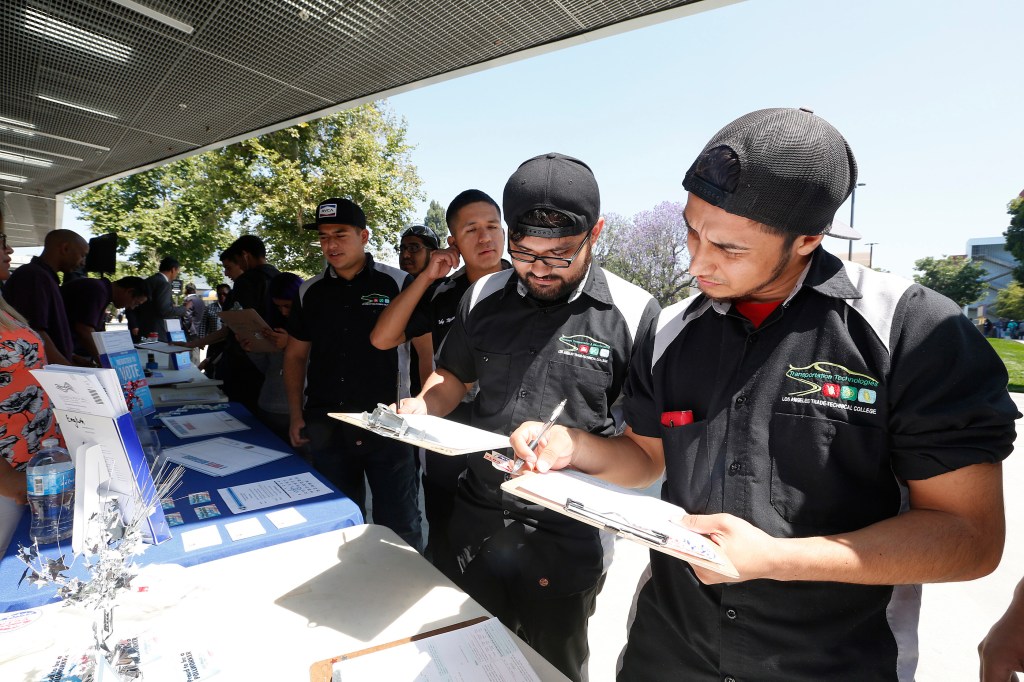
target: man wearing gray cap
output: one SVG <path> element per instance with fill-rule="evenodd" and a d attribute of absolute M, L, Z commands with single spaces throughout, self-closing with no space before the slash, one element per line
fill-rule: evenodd
<path fill-rule="evenodd" d="M 582 431 L 555 427 L 534 454 L 526 446 L 541 425 L 525 424 L 511 437 L 517 455 L 541 470 L 571 466 L 624 485 L 644 486 L 666 473 L 662 497 L 690 512 L 679 523 L 718 542 L 740 574 L 735 580 L 654 551 L 640 587 L 618 680 L 912 680 L 917 658 L 916 630 L 922 583 L 971 579 L 990 573 L 1000 560 L 1004 531 L 1000 461 L 1012 451 L 1016 410 L 1006 391 L 1007 372 L 989 345 L 951 301 L 917 284 L 839 260 L 819 247 L 837 211 L 856 184 L 857 166 L 847 142 L 830 124 L 805 109 L 767 109 L 742 116 L 713 137 L 684 176 L 690 269 L 700 292 L 664 311 L 634 358 L 626 388 L 626 432 L 607 440 Z M 690 411 L 693 422 L 671 416 Z"/>
<path fill-rule="evenodd" d="M 506 183 L 502 200 L 513 267 L 480 278 L 463 294 L 456 317 L 438 353 L 435 372 L 428 378 L 419 397 L 402 401 L 401 411 L 447 416 L 476 381 L 480 391 L 472 404 L 471 425 L 506 435 L 526 419 L 546 418 L 563 399 L 567 401 L 559 421 L 601 436 L 610 436 L 618 428 L 610 408 L 620 395 L 635 342 L 655 320 L 659 308 L 650 294 L 592 264 L 592 249 L 604 226 L 597 183 L 589 166 L 576 159 L 552 152 L 524 162 Z M 503 492 L 499 486 L 511 476 L 479 454 L 470 454 L 458 490 L 447 535 L 456 555 L 448 564 L 458 566 L 454 581 L 572 680 L 580 680 L 587 653 L 587 622 L 604 579 L 605 561 L 598 530 Z"/>

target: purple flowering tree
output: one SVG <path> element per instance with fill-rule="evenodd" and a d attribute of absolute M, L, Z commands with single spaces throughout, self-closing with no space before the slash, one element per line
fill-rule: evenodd
<path fill-rule="evenodd" d="M 595 258 L 602 266 L 621 277 L 647 290 L 665 307 L 687 296 L 690 277 L 687 272 L 689 258 L 686 246 L 686 228 L 683 219 L 683 204 L 679 202 L 662 202 L 650 210 L 642 211 L 630 218 L 616 214 L 606 214 L 606 226 L 596 245 Z"/>

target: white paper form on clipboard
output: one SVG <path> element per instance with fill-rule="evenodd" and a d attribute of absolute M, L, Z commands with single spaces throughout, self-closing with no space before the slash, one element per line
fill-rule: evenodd
<path fill-rule="evenodd" d="M 329 416 L 378 434 L 446 455 L 459 455 L 510 447 L 509 437 L 430 415 L 397 414 L 387 406 L 379 405 L 373 413 L 329 413 Z"/>
<path fill-rule="evenodd" d="M 577 471 L 563 470 L 543 474 L 529 472 L 505 482 L 500 486 L 505 491 L 596 527 L 613 532 L 625 538 L 669 555 L 727 576 L 739 578 L 739 574 L 722 548 L 704 536 L 684 528 L 676 523 L 687 514 L 682 508 L 657 498 L 617 486 Z"/>

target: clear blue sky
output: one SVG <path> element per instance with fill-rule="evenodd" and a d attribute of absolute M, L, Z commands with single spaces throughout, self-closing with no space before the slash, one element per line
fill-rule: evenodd
<path fill-rule="evenodd" d="M 808 106 L 835 125 L 847 137 L 860 166 L 855 223 L 865 242 L 876 242 L 873 265 L 910 277 L 916 258 L 963 253 L 968 238 L 1000 236 L 1008 223 L 1005 204 L 1024 188 L 1024 155 L 1021 32 L 1024 27 L 1024 3 L 1017 0 L 866 0 L 854 3 L 825 0 L 746 0 L 736 4 L 502 66 L 389 98 L 393 111 L 407 120 L 413 156 L 428 197 L 446 204 L 458 191 L 477 186 L 499 199 L 505 181 L 520 162 L 538 153 L 558 151 L 579 157 L 592 166 L 601 186 L 603 211 L 631 214 L 666 200 L 685 200 L 680 183 L 685 169 L 714 132 L 748 110 L 775 106 Z M 827 238 L 831 249 L 845 254 L 847 242 Z M 849 222 L 848 204 L 838 215 Z"/>

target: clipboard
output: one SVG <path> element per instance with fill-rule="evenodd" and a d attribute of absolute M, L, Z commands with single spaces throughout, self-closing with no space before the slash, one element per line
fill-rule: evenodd
<path fill-rule="evenodd" d="M 240 338 L 249 340 L 252 344 L 250 351 L 261 353 L 281 352 L 273 343 L 262 335 L 262 330 L 270 327 L 254 309 L 224 310 L 218 314 L 220 319 Z"/>
<path fill-rule="evenodd" d="M 377 434 L 445 455 L 453 456 L 511 447 L 508 436 L 502 435 L 431 415 L 399 415 L 386 405 L 379 404 L 372 413 L 328 413 L 330 417 L 349 423 Z"/>
<path fill-rule="evenodd" d="M 475 618 L 408 637 L 315 662 L 310 667 L 310 682 L 332 682 L 333 666 L 337 662 L 373 653 L 456 630 L 474 625 L 489 620 L 489 615 Z"/>
<path fill-rule="evenodd" d="M 685 510 L 662 500 L 611 484 L 580 472 L 564 470 L 546 473 L 528 472 L 503 483 L 500 488 L 511 494 L 538 504 L 569 517 L 695 565 L 735 579 L 740 576 L 723 549 L 706 537 L 686 529 L 670 520 L 686 516 Z"/>

